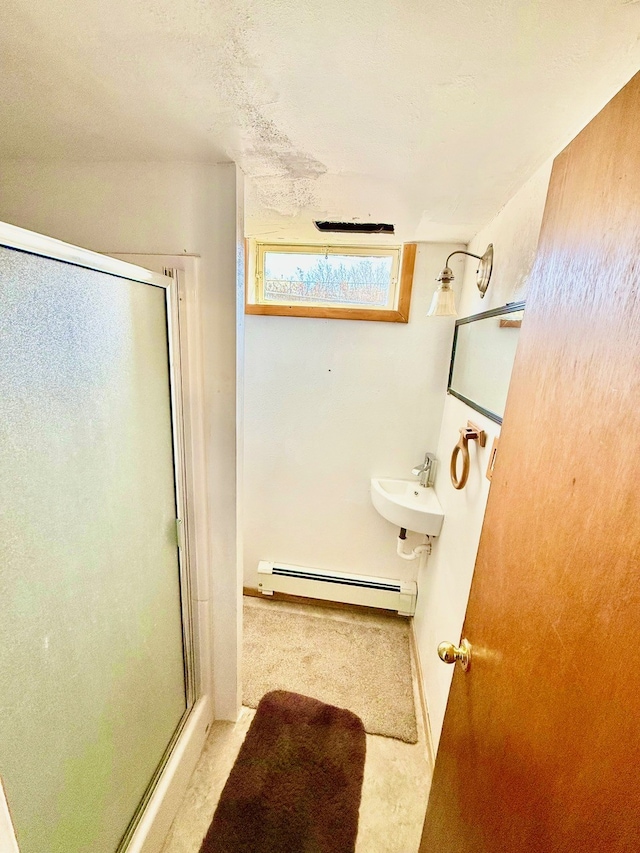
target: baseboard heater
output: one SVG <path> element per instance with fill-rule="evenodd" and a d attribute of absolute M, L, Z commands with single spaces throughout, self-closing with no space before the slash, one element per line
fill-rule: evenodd
<path fill-rule="evenodd" d="M 258 566 L 258 586 L 261 593 L 268 595 L 278 592 L 299 596 L 397 611 L 401 616 L 414 616 L 418 586 L 415 581 L 407 581 L 329 571 L 260 560 Z"/>

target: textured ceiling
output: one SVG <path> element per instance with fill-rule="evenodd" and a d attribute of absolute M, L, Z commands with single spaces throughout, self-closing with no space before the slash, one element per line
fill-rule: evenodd
<path fill-rule="evenodd" d="M 248 228 L 253 234 L 302 236 L 311 218 L 395 220 L 404 239 L 465 239 L 471 236 L 546 158 L 557 152 L 640 67 L 640 4 L 634 0 L 311 0 L 131 0 L 3 0 L 0 12 L 0 157 L 79 160 L 146 160 L 237 161 L 249 177 Z"/>

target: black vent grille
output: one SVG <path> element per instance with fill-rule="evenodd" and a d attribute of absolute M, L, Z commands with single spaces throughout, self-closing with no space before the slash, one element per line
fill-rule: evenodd
<path fill-rule="evenodd" d="M 319 575 L 312 572 L 303 571 L 276 566 L 271 570 L 273 575 L 285 577 L 290 577 L 314 581 L 334 583 L 343 585 L 401 593 L 401 587 L 398 583 L 379 581 L 371 581 L 365 578 L 354 580 L 338 576 L 324 575 Z"/>
<path fill-rule="evenodd" d="M 396 232 L 393 224 L 385 223 L 365 223 L 343 222 L 319 221 L 314 221 L 316 228 L 322 232 L 370 234 L 379 234 L 377 233 L 392 234 Z"/>

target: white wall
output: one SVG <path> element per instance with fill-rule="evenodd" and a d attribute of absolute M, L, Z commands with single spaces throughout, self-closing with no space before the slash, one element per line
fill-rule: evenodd
<path fill-rule="evenodd" d="M 419 244 L 409 324 L 277 317 L 252 315 L 246 318 L 245 427 L 245 585 L 255 587 L 258 560 L 279 560 L 299 565 L 402 578 L 415 578 L 416 565 L 401 560 L 395 553 L 398 530 L 374 511 L 368 494 L 371 476 L 411 477 L 411 468 L 422 461 L 425 450 L 436 451 L 447 379 L 453 323 L 449 318 L 427 319 L 426 314 L 438 275 L 449 252 L 462 247 L 458 244 Z M 452 260 L 460 278 L 464 264 L 461 255 Z"/>
<path fill-rule="evenodd" d="M 437 452 L 440 463 L 435 488 L 446 516 L 442 532 L 418 581 L 418 603 L 414 624 L 428 706 L 433 739 L 436 746 L 440 736 L 453 669 L 439 661 L 436 652 L 438 643 L 444 640 L 458 643 L 461 635 L 490 484 L 485 475 L 488 459 L 494 436 L 499 435 L 500 427 L 452 396 L 446 396 Z M 476 260 L 468 259 L 461 298 L 458 303 L 458 316 L 465 316 L 525 298 L 528 280 L 535 255 L 552 162 L 548 161 L 516 194 L 492 221 L 473 238 L 468 251 L 481 255 L 489 242 L 493 242 L 495 254 L 493 275 L 485 298 L 481 299 L 475 283 Z M 449 474 L 449 459 L 459 436 L 459 428 L 465 425 L 469 418 L 487 432 L 486 448 L 471 447 L 471 468 L 467 486 L 459 492 L 452 487 Z"/>
<path fill-rule="evenodd" d="M 195 606 L 206 613 L 211 601 L 216 609 L 213 631 L 214 704 L 216 717 L 234 719 L 239 709 L 239 589 L 236 507 L 237 480 L 236 461 L 236 343 L 242 336 L 242 325 L 236 322 L 237 281 L 236 276 L 237 253 L 243 231 L 237 220 L 237 202 L 243 188 L 238 186 L 236 165 L 197 165 L 178 163 L 48 163 L 29 161 L 4 161 L 0 163 L 0 219 L 106 254 L 191 254 L 200 255 L 200 303 L 202 315 L 206 418 L 208 503 L 210 512 L 210 585 L 194 590 Z"/>

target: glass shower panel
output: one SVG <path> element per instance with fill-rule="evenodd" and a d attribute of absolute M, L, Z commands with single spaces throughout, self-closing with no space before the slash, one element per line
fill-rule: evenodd
<path fill-rule="evenodd" d="M 165 289 L 0 246 L 0 712 L 0 770 L 22 853 L 114 853 L 187 709 L 177 539 Z"/>

